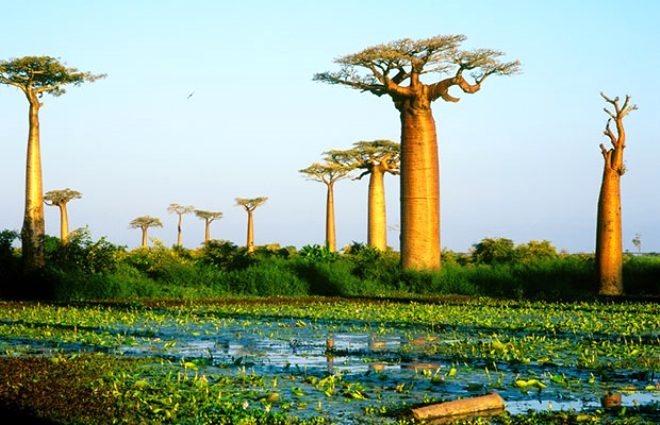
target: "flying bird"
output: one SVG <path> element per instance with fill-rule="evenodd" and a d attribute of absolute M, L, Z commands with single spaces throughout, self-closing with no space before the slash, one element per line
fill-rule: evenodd
<path fill-rule="evenodd" d="M 194 91 L 192 92 L 188 95 L 186 99 L 190 99 L 194 94 L 195 93 Z"/>

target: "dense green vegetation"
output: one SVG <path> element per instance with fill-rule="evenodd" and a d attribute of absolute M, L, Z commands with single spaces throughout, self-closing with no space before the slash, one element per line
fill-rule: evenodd
<path fill-rule="evenodd" d="M 260 296 L 297 296 L 316 295 L 339 296 L 407 297 L 452 294 L 522 299 L 584 299 L 597 295 L 594 262 L 592 255 L 558 253 L 550 243 L 534 241 L 516 246 L 507 238 L 487 238 L 476 244 L 471 254 L 460 254 L 445 250 L 443 256 L 444 268 L 439 272 L 401 271 L 397 252 L 390 251 L 381 252 L 355 242 L 340 253 L 331 252 L 320 246 L 306 246 L 298 250 L 292 247 L 262 246 L 250 253 L 228 241 L 212 240 L 200 249 L 170 248 L 158 243 L 149 248 L 140 248 L 129 251 L 104 239 L 93 241 L 85 230 L 75 231 L 66 245 L 53 237 L 46 236 L 47 267 L 36 276 L 24 277 L 20 271 L 20 255 L 11 243 L 18 237 L 16 232 L 6 230 L 0 233 L 0 296 L 7 298 L 34 298 L 58 300 L 142 299 L 149 298 L 202 299 L 241 295 Z M 660 293 L 660 257 L 652 255 L 627 255 L 624 264 L 624 275 L 628 295 L 638 296 L 656 295 Z"/>

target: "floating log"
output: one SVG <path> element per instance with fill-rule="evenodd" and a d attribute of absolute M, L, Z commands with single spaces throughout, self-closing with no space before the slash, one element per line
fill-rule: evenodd
<path fill-rule="evenodd" d="M 427 419 L 433 419 L 448 416 L 459 416 L 476 414 L 480 412 L 491 411 L 503 411 L 505 407 L 504 401 L 500 395 L 496 393 L 491 393 L 482 396 L 459 399 L 447 402 L 439 403 L 411 409 L 412 416 L 416 419 L 420 420 Z"/>

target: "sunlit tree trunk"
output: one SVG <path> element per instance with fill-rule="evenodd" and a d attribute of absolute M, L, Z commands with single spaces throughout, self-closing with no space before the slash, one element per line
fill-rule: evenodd
<path fill-rule="evenodd" d="M 401 113 L 401 194 L 401 264 L 404 269 L 417 269 L 436 270 L 440 268 L 440 238 L 439 173 L 438 151 L 435 125 L 430 106 L 416 107 L 406 105 L 397 107 Z"/>
<path fill-rule="evenodd" d="M 384 179 L 384 171 L 378 166 L 374 166 L 371 171 L 370 176 L 368 194 L 368 245 L 376 249 L 383 251 L 387 248 L 386 206 L 385 202 Z"/>
<path fill-rule="evenodd" d="M 624 291 L 622 270 L 623 256 L 621 198 L 620 178 L 626 171 L 623 156 L 623 152 L 626 145 L 626 135 L 622 119 L 631 111 L 637 109 L 636 105 L 629 105 L 630 97 L 627 95 L 623 105 L 619 105 L 619 97 L 612 99 L 601 93 L 604 100 L 612 106 L 613 111 L 607 108 L 603 108 L 609 116 L 604 132 L 605 136 L 610 140 L 611 145 L 608 149 L 604 144 L 599 145 L 604 159 L 604 168 L 598 203 L 596 245 L 596 261 L 599 284 L 599 291 L 600 295 L 614 296 L 623 295 Z M 616 131 L 611 130 L 610 124 L 614 120 Z"/>
<path fill-rule="evenodd" d="M 250 253 L 254 252 L 254 241 L 253 218 L 253 214 L 252 210 L 247 210 L 248 217 L 247 228 L 247 252 Z"/>
<path fill-rule="evenodd" d="M 209 244 L 208 243 L 210 240 L 210 227 L 211 221 L 208 219 L 206 219 L 205 222 L 205 244 Z"/>
<path fill-rule="evenodd" d="M 60 231 L 62 244 L 66 244 L 68 241 L 69 230 L 68 229 L 68 215 L 66 205 L 65 203 L 61 204 L 57 204 L 60 211 Z"/>
<path fill-rule="evenodd" d="M 29 111 L 29 129 L 27 155 L 25 190 L 26 197 L 24 219 L 21 235 L 24 264 L 24 269 L 26 273 L 32 272 L 45 266 L 45 257 L 43 241 L 45 231 L 43 190 L 39 130 L 39 120 L 38 113 L 41 105 L 37 98 L 36 94 L 29 92 L 27 96 L 30 104 Z"/>
<path fill-rule="evenodd" d="M 147 248 L 148 246 L 148 242 L 147 233 L 148 229 L 147 227 L 143 227 L 141 230 L 142 232 L 141 245 L 143 248 Z"/>
<path fill-rule="evenodd" d="M 620 176 L 618 172 L 606 166 L 603 175 L 598 204 L 597 237 L 596 256 L 599 275 L 600 295 L 623 295 L 622 261 L 623 263 L 622 220 L 620 194 Z"/>
<path fill-rule="evenodd" d="M 336 234 L 335 225 L 334 202 L 334 189 L 333 191 L 334 184 L 327 184 L 326 216 L 326 245 L 327 249 L 331 252 L 336 252 Z"/>

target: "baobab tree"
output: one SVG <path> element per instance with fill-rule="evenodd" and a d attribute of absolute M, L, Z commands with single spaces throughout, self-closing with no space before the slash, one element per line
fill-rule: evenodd
<path fill-rule="evenodd" d="M 61 240 L 64 245 L 68 242 L 69 229 L 68 231 L 68 221 L 67 204 L 72 200 L 81 198 L 82 194 L 77 191 L 66 188 L 59 190 L 53 190 L 49 191 L 44 194 L 44 201 L 46 205 L 59 207 L 60 213 L 60 228 Z"/>
<path fill-rule="evenodd" d="M 205 233 L 204 244 L 208 244 L 210 240 L 210 224 L 214 221 L 223 217 L 223 212 L 215 212 L 195 209 L 194 213 L 197 217 L 205 221 Z"/>
<path fill-rule="evenodd" d="M 308 180 L 317 181 L 325 184 L 327 189 L 326 198 L 326 247 L 331 252 L 336 252 L 336 236 L 334 206 L 334 186 L 337 181 L 348 178 L 352 168 L 335 160 L 331 156 L 327 156 L 325 163 L 315 163 L 304 169 L 298 171 L 304 174 Z"/>
<path fill-rule="evenodd" d="M 166 210 L 170 213 L 174 213 L 178 216 L 177 231 L 177 245 L 179 248 L 182 247 L 182 215 L 190 213 L 194 211 L 194 206 L 191 205 L 187 206 L 183 206 L 176 203 L 171 203 Z"/>
<path fill-rule="evenodd" d="M 238 206 L 242 206 L 246 211 L 248 215 L 247 230 L 247 242 L 246 244 L 247 252 L 250 253 L 254 252 L 254 240 L 253 217 L 253 213 L 256 208 L 262 205 L 267 201 L 268 197 L 262 197 L 252 198 L 235 198 L 236 204 Z"/>
<path fill-rule="evenodd" d="M 382 251 L 386 250 L 387 246 L 386 204 L 385 199 L 384 178 L 385 174 L 399 175 L 400 169 L 400 143 L 388 140 L 376 140 L 372 141 L 360 141 L 353 144 L 355 148 L 343 151 L 337 150 L 325 152 L 330 156 L 352 168 L 364 170 L 356 179 L 369 175 L 368 198 L 368 225 L 367 238 L 369 246 Z"/>
<path fill-rule="evenodd" d="M 610 141 L 612 146 L 608 149 L 604 144 L 600 144 L 601 153 L 604 159 L 604 167 L 598 202 L 596 243 L 596 260 L 600 294 L 611 296 L 623 295 L 624 291 L 622 274 L 623 252 L 621 206 L 620 179 L 626 170 L 623 158 L 623 151 L 625 147 L 625 130 L 623 124 L 623 118 L 630 112 L 637 109 L 637 105 L 630 105 L 630 97 L 626 96 L 625 100 L 621 106 L 618 97 L 612 99 L 601 93 L 602 98 L 614 109 L 603 108 L 609 116 L 605 127 L 604 134 Z M 613 120 L 617 129 L 613 131 L 610 125 Z"/>
<path fill-rule="evenodd" d="M 47 56 L 27 56 L 20 58 L 0 61 L 0 84 L 12 86 L 21 90 L 28 100 L 29 106 L 29 121 L 26 167 L 24 220 L 21 232 L 23 268 L 26 274 L 39 269 L 45 265 L 44 240 L 45 225 L 44 218 L 44 202 L 40 145 L 39 111 L 43 104 L 40 100 L 44 94 L 59 96 L 65 93 L 65 85 L 71 85 L 78 86 L 85 82 L 91 82 L 104 77 L 105 75 L 79 71 L 75 68 L 69 68 L 60 63 L 57 59 Z"/>
<path fill-rule="evenodd" d="M 368 48 L 360 52 L 342 57 L 334 61 L 341 66 L 341 71 L 319 73 L 314 76 L 314 80 L 332 84 L 338 84 L 379 96 L 389 95 L 400 114 L 401 128 L 401 264 L 404 269 L 440 269 L 440 254 L 439 171 L 436 128 L 430 104 L 440 98 L 448 102 L 460 101 L 448 92 L 454 86 L 468 94 L 476 93 L 489 76 L 514 74 L 519 70 L 519 61 L 503 62 L 499 60 L 503 53 L 488 49 L 462 50 L 458 47 L 467 38 L 462 35 L 448 35 L 419 40 L 404 39 Z M 450 75 L 433 83 L 422 83 L 422 77 L 433 73 Z M 470 71 L 470 78 L 466 78 L 464 71 Z"/>
<path fill-rule="evenodd" d="M 163 225 L 159 218 L 148 216 L 141 216 L 132 220 L 129 225 L 132 228 L 138 228 L 142 230 L 141 245 L 142 248 L 147 248 L 148 246 L 147 232 L 150 227 L 163 227 Z"/>

